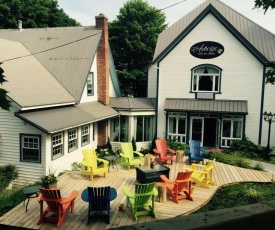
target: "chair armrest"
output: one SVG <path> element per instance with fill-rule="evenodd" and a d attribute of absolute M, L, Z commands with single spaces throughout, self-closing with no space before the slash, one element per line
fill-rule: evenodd
<path fill-rule="evenodd" d="M 153 152 L 157 154 L 161 154 L 160 151 L 159 152 L 156 148 L 152 150 L 154 151 Z"/>
<path fill-rule="evenodd" d="M 97 158 L 97 161 L 102 162 L 105 164 L 108 164 L 109 162 L 107 160 L 99 158 Z"/>
<path fill-rule="evenodd" d="M 128 157 L 122 153 L 120 153 L 120 156 L 126 158 L 130 158 Z"/>
<path fill-rule="evenodd" d="M 161 178 L 163 183 L 166 183 L 175 184 L 175 182 L 170 180 L 164 175 L 160 175 L 160 179 Z"/>
<path fill-rule="evenodd" d="M 140 156 L 141 157 L 145 156 L 141 153 L 137 151 L 134 151 L 132 152 Z"/>
<path fill-rule="evenodd" d="M 196 170 L 196 167 L 200 167 L 204 169 L 206 166 L 207 165 L 196 164 L 192 164 L 192 169 L 195 170 Z M 197 169 L 197 171 L 198 171 L 198 170 Z"/>
<path fill-rule="evenodd" d="M 92 167 L 92 166 L 88 161 L 84 161 L 84 160 L 80 163 L 83 165 L 88 167 Z"/>
<path fill-rule="evenodd" d="M 205 157 L 206 155 L 207 157 L 208 153 L 206 150 L 202 149 L 200 149 L 200 150 Z"/>
<path fill-rule="evenodd" d="M 176 153 L 175 150 L 171 149 L 172 148 L 167 148 L 167 149 L 172 155 L 172 156 Z"/>
<path fill-rule="evenodd" d="M 191 171 L 195 171 L 191 168 L 186 168 L 188 167 L 184 168 L 186 172 L 187 170 L 188 172 Z"/>
<path fill-rule="evenodd" d="M 66 198 L 62 198 L 60 202 L 60 204 L 65 204 L 72 201 L 72 200 L 76 199 L 77 195 L 78 197 L 79 191 L 75 190 L 73 190 L 70 196 Z"/>
<path fill-rule="evenodd" d="M 123 191 L 126 196 L 130 198 L 135 198 L 135 195 L 134 194 L 130 192 L 130 190 L 128 186 L 123 186 Z"/>
<path fill-rule="evenodd" d="M 186 149 L 185 152 L 189 157 L 191 153 L 190 150 L 190 149 Z"/>
<path fill-rule="evenodd" d="M 155 197 L 156 196 L 158 195 L 158 191 L 155 187 L 153 191 Z"/>

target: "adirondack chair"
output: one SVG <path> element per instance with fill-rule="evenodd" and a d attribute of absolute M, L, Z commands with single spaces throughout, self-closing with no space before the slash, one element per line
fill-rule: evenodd
<path fill-rule="evenodd" d="M 133 213 L 133 217 L 135 221 L 137 221 L 137 217 L 143 215 L 150 215 L 154 217 L 155 219 L 156 215 L 154 209 L 154 204 L 155 196 L 159 195 L 158 194 L 158 192 L 155 186 L 155 182 L 151 183 L 145 184 L 136 184 L 135 187 L 135 192 L 131 194 L 129 187 L 124 185 L 123 190 L 124 193 L 127 197 L 127 207 L 131 207 L 130 208 Z"/>
<path fill-rule="evenodd" d="M 109 163 L 108 161 L 97 157 L 95 149 L 91 148 L 92 149 L 88 149 L 82 150 L 82 152 L 84 157 L 81 163 L 82 165 L 82 175 L 89 175 L 91 180 L 93 180 L 93 176 L 96 175 L 100 174 L 104 174 L 104 179 L 106 176 L 107 172 L 107 168 Z M 98 162 L 103 162 L 103 167 L 98 167 Z"/>
<path fill-rule="evenodd" d="M 187 199 L 193 201 L 193 198 L 191 197 L 192 189 L 192 181 L 191 177 L 192 171 L 187 171 L 189 172 L 178 172 L 176 179 L 177 180 L 170 180 L 164 175 L 162 175 L 160 176 L 162 181 L 166 186 L 167 191 L 173 200 L 177 203 L 178 203 L 178 200 L 183 199 Z"/>
<path fill-rule="evenodd" d="M 43 221 L 55 222 L 57 223 L 56 228 L 60 227 L 70 209 L 71 209 L 72 214 L 74 211 L 74 201 L 76 198 L 79 192 L 75 190 L 73 191 L 72 192 L 70 196 L 66 198 L 62 197 L 61 196 L 60 190 L 56 189 L 47 189 L 39 188 L 40 192 L 40 194 L 37 199 L 40 204 L 40 217 L 36 225 L 40 225 Z M 44 200 L 48 206 L 47 206 L 45 210 L 43 208 L 43 204 Z M 53 213 L 56 215 L 47 216 L 48 213 Z"/>
<path fill-rule="evenodd" d="M 170 160 L 171 162 L 171 166 L 173 163 L 173 158 L 176 152 L 173 150 L 167 147 L 167 143 L 166 139 L 159 139 L 155 140 L 156 147 L 157 148 L 153 149 L 154 153 L 158 154 L 159 156 L 155 158 L 155 161 L 159 161 L 157 162 L 162 163 L 164 161 Z M 169 151 L 171 155 L 167 155 L 167 154 Z"/>
<path fill-rule="evenodd" d="M 124 142 L 126 143 L 121 143 L 121 147 L 122 153 L 120 153 L 121 158 L 122 156 L 121 165 L 127 167 L 129 171 L 130 170 L 130 166 L 141 166 L 142 162 L 142 158 L 144 157 L 142 153 L 135 151 L 133 151 L 132 143 L 130 142 Z M 138 156 L 138 158 L 136 158 L 135 159 L 134 154 L 137 154 Z"/>
<path fill-rule="evenodd" d="M 192 176 L 192 181 L 205 188 L 210 189 L 210 188 L 209 184 L 214 185 L 215 183 L 213 179 L 213 168 L 215 160 L 214 158 L 213 160 L 208 162 L 207 165 L 196 164 L 192 164 L 191 168 L 185 168 L 185 171 L 193 171 Z"/>
<path fill-rule="evenodd" d="M 203 149 L 200 148 L 200 141 L 198 140 L 189 140 L 189 146 L 190 148 L 185 151 L 188 156 L 188 161 L 190 165 L 194 160 L 197 163 L 199 163 L 201 160 L 203 165 L 204 163 L 204 159 L 206 158 L 207 154 L 207 152 Z"/>
<path fill-rule="evenodd" d="M 88 187 L 88 197 L 89 201 L 88 214 L 88 220 L 87 225 L 92 220 L 93 216 L 93 212 L 100 212 L 101 216 L 102 217 L 107 220 L 107 223 L 110 224 L 110 186 L 106 187 Z M 105 211 L 105 214 L 107 211 L 107 215 L 103 215 Z M 96 220 L 98 217 L 99 216 L 96 216 Z"/>

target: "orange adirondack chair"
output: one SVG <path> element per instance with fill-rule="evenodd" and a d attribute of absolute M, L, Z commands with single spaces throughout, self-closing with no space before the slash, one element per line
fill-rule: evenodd
<path fill-rule="evenodd" d="M 47 189 L 39 188 L 40 192 L 40 194 L 37 199 L 40 204 L 40 218 L 37 223 L 37 225 L 39 225 L 44 221 L 55 222 L 57 223 L 56 228 L 60 227 L 71 207 L 71 212 L 74 212 L 74 201 L 76 198 L 79 192 L 75 190 L 74 190 L 68 198 L 61 197 L 61 194 L 59 189 Z M 48 206 L 47 206 L 45 210 L 43 210 L 43 204 L 44 200 Z M 53 213 L 57 215 L 47 216 L 48 213 Z"/>
<path fill-rule="evenodd" d="M 173 158 L 175 154 L 175 151 L 167 147 L 167 143 L 166 139 L 159 139 L 155 140 L 156 147 L 157 148 L 153 149 L 154 153 L 158 154 L 159 156 L 155 158 L 155 161 L 157 161 L 161 163 L 164 161 L 171 160 L 171 166 L 173 162 Z M 170 156 L 168 155 L 167 154 L 168 150 L 171 154 Z"/>
<path fill-rule="evenodd" d="M 162 182 L 166 185 L 167 191 L 174 201 L 175 201 L 177 204 L 179 199 L 188 199 L 192 201 L 193 201 L 193 198 L 191 197 L 192 189 L 192 181 L 191 177 L 192 171 L 188 172 L 178 172 L 178 174 L 176 180 L 169 180 L 165 175 L 161 175 Z"/>

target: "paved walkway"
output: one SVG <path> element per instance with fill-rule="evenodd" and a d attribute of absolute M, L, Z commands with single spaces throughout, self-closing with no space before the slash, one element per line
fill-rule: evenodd
<path fill-rule="evenodd" d="M 251 161 L 251 165 L 253 166 L 257 164 L 258 164 L 262 165 L 264 170 L 269 172 L 273 174 L 275 174 L 275 165 L 273 164 L 268 163 L 264 162 L 262 162 L 258 161 L 250 160 Z"/>

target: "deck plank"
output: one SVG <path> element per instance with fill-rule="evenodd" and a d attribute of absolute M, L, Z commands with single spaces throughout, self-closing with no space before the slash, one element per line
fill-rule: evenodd
<path fill-rule="evenodd" d="M 217 162 L 214 163 L 214 178 L 215 184 L 208 189 L 203 188 L 194 184 L 194 191 L 192 195 L 194 201 L 183 199 L 177 205 L 167 194 L 167 201 L 164 203 L 155 202 L 155 210 L 157 218 L 155 219 L 149 216 L 142 216 L 138 218 L 138 221 L 134 221 L 132 214 L 128 208 L 124 211 L 119 211 L 118 207 L 120 203 L 126 204 L 126 198 L 122 190 L 123 186 L 129 186 L 130 190 L 134 192 L 134 187 L 136 180 L 136 171 L 133 167 L 128 171 L 125 167 L 118 166 L 118 171 L 114 168 L 110 168 L 110 173 L 108 173 L 106 178 L 100 175 L 94 177 L 92 182 L 88 176 L 83 176 L 78 172 L 68 172 L 59 177 L 58 187 L 64 197 L 68 196 L 74 190 L 78 190 L 80 193 L 75 202 L 75 212 L 68 214 L 60 229 L 76 229 L 81 230 L 106 229 L 146 222 L 154 220 L 171 218 L 180 215 L 187 215 L 206 205 L 220 187 L 233 183 L 248 182 L 262 182 L 267 183 L 272 181 L 274 175 L 268 172 L 258 171 L 236 167 Z M 117 198 L 111 202 L 111 216 L 109 224 L 102 220 L 93 221 L 87 226 L 87 215 L 88 203 L 81 200 L 81 193 L 88 186 L 109 186 L 114 187 L 117 191 Z M 36 225 L 39 218 L 39 205 L 36 199 L 30 199 L 27 213 L 25 213 L 25 208 L 21 203 L 0 218 L 0 224 L 42 230 L 57 229 L 53 223 L 43 223 L 40 225 Z M 174 179 L 179 171 L 183 171 L 186 166 L 186 162 L 180 163 L 174 161 L 172 165 L 167 165 L 170 169 L 170 179 Z"/>

